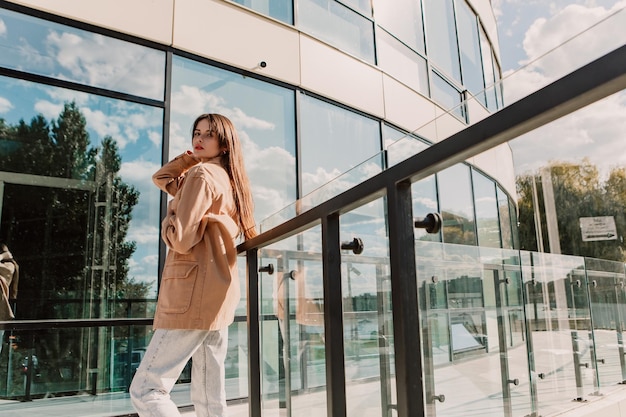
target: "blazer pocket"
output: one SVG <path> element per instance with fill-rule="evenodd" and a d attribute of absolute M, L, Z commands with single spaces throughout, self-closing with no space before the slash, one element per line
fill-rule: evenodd
<path fill-rule="evenodd" d="M 161 298 L 160 308 L 162 312 L 169 313 L 184 313 L 190 308 L 193 292 L 198 274 L 198 262 L 178 261 L 164 267 L 160 293 Z"/>

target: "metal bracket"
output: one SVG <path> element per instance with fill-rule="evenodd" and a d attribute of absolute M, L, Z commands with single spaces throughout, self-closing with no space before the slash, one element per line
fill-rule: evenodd
<path fill-rule="evenodd" d="M 351 242 L 342 242 L 341 247 L 342 250 L 352 250 L 354 254 L 358 254 L 357 255 L 362 253 L 364 248 L 364 244 L 360 238 L 355 237 Z"/>
<path fill-rule="evenodd" d="M 259 272 L 265 272 L 271 275 L 274 273 L 274 267 L 271 263 L 266 266 L 263 266 L 258 269 Z"/>
<path fill-rule="evenodd" d="M 425 229 L 427 233 L 432 234 L 438 233 L 440 231 L 442 223 L 443 223 L 441 215 L 438 213 L 429 213 L 425 218 L 418 220 L 414 220 L 414 227 L 421 228 Z"/>

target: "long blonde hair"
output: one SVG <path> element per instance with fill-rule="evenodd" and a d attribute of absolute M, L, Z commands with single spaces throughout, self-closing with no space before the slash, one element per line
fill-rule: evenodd
<path fill-rule="evenodd" d="M 219 146 L 225 150 L 220 156 L 220 160 L 221 164 L 228 174 L 230 179 L 237 211 L 240 229 L 245 239 L 249 239 L 257 235 L 254 218 L 254 207 L 251 193 L 249 180 L 245 170 L 241 146 L 237 132 L 232 122 L 225 116 L 218 114 L 207 114 L 199 115 L 194 122 L 192 132 L 196 129 L 197 125 L 201 120 L 205 119 L 209 122 L 211 131 L 218 137 L 219 142 Z"/>

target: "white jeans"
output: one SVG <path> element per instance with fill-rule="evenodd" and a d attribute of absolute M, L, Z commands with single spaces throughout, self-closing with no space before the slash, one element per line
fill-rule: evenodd
<path fill-rule="evenodd" d="M 177 406 L 170 398 L 170 392 L 189 359 L 192 358 L 191 388 L 191 397 L 197 417 L 225 417 L 227 411 L 225 389 L 225 375 L 224 362 L 227 350 L 228 338 L 228 328 L 216 331 L 198 330 L 176 330 L 156 329 L 130 387 L 131 401 L 140 417 L 169 417 L 180 416 Z"/>

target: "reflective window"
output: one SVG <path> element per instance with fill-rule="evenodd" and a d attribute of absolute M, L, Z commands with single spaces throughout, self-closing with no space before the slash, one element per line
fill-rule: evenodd
<path fill-rule="evenodd" d="M 372 17 L 372 6 L 370 0 L 335 0 L 344 4 L 349 7 L 361 13 L 367 17 Z"/>
<path fill-rule="evenodd" d="M 378 65 L 381 69 L 394 78 L 426 96 L 429 95 L 427 63 L 425 59 L 381 28 L 377 28 L 377 49 Z"/>
<path fill-rule="evenodd" d="M 474 197 L 476 212 L 476 221 L 478 240 L 478 245 L 484 247 L 492 247 L 497 248 L 501 247 L 500 238 L 500 228 L 498 212 L 499 206 L 498 201 L 496 201 L 496 187 L 493 180 L 489 179 L 482 174 L 475 170 L 472 170 L 472 177 L 474 188 Z M 508 213 L 508 204 L 507 206 L 507 215 Z"/>
<path fill-rule="evenodd" d="M 498 186 L 497 188 L 498 210 L 500 222 L 500 227 L 502 239 L 502 247 L 506 249 L 510 249 L 514 248 L 513 229 L 513 222 L 515 218 L 511 216 L 511 210 L 509 198 L 502 188 Z M 513 213 L 515 209 L 513 204 Z"/>
<path fill-rule="evenodd" d="M 289 24 L 293 24 L 293 4 L 292 0 L 231 0 L 234 2 L 243 5 L 263 14 L 284 22 Z"/>
<path fill-rule="evenodd" d="M 432 99 L 442 106 L 444 110 L 449 111 L 460 119 L 465 120 L 465 109 L 463 105 L 463 98 L 460 92 L 453 86 L 441 77 L 440 75 L 433 71 L 431 71 Z"/>
<path fill-rule="evenodd" d="M 339 48 L 344 51 L 373 64 L 375 62 L 374 51 L 373 22 L 334 0 L 298 0 L 297 26 L 302 30 L 308 32 L 315 37 Z"/>
<path fill-rule="evenodd" d="M 302 195 L 307 194 L 353 167 L 380 152 L 380 137 L 379 122 L 320 100 L 305 95 L 301 95 L 300 111 Z M 376 168 L 380 169 L 382 163 Z"/>
<path fill-rule="evenodd" d="M 500 108 L 504 106 L 503 90 L 503 86 L 502 81 L 500 78 L 501 70 L 500 66 L 495 56 L 493 49 L 491 49 L 491 61 L 493 62 L 494 82 L 496 83 L 495 88 L 495 92 L 498 108 Z"/>
<path fill-rule="evenodd" d="M 0 118 L 0 147 L 4 156 L 0 159 L 0 185 L 4 186 L 0 204 L 1 220 L 0 231 L 20 266 L 19 295 L 16 301 L 16 318 L 23 319 L 138 317 L 152 317 L 158 268 L 159 190 L 152 184 L 151 175 L 160 166 L 163 109 L 7 78 L 0 77 L 0 98 L 10 104 Z"/>
<path fill-rule="evenodd" d="M 326 355 L 324 309 L 324 290 L 321 248 L 321 227 L 316 226 L 297 235 L 275 243 L 259 251 L 259 261 L 261 265 L 273 264 L 276 272 L 271 275 L 261 272 L 259 279 L 260 313 L 260 337 L 262 370 L 261 377 L 262 395 L 261 402 L 262 414 L 278 416 L 287 409 L 292 416 L 305 415 L 326 416 L 327 405 L 326 388 Z M 320 395 L 310 396 L 310 389 L 315 389 Z"/>
<path fill-rule="evenodd" d="M 429 145 L 417 138 L 387 125 L 383 125 L 383 137 L 385 146 L 387 149 L 387 156 L 388 166 L 392 166 L 426 149 Z M 435 175 L 431 175 L 425 179 L 412 183 L 411 188 L 413 204 L 413 218 L 425 218 L 429 213 L 434 213 L 439 212 L 437 197 L 436 180 Z M 414 228 L 415 239 L 429 241 L 440 241 L 440 233 L 430 234 L 423 229 L 419 228 Z"/>
<path fill-rule="evenodd" d="M 411 156 L 420 152 L 429 146 L 428 144 L 417 137 L 400 130 L 392 127 L 384 123 L 382 127 L 383 143 L 387 151 L 387 163 L 388 167 L 396 164 Z"/>
<path fill-rule="evenodd" d="M 423 23 L 421 5 L 421 0 L 397 0 L 393 2 L 386 0 L 374 0 L 374 4 L 376 23 L 399 39 L 411 48 L 423 54 L 425 52 Z M 377 46 L 379 45 L 379 41 L 377 37 Z"/>
<path fill-rule="evenodd" d="M 50 22 L 6 10 L 0 10 L 0 27 L 4 28 L 0 37 L 0 66 L 116 91 L 159 100 L 164 100 L 165 63 L 165 53 L 128 42 Z"/>
<path fill-rule="evenodd" d="M 173 61 L 169 159 L 182 153 L 190 147 L 192 123 L 200 113 L 219 113 L 229 117 L 236 127 L 243 146 L 246 167 L 251 183 L 255 205 L 255 217 L 258 223 L 264 218 L 290 204 L 296 199 L 295 126 L 294 92 L 251 78 L 175 56 Z"/>
<path fill-rule="evenodd" d="M 480 28 L 480 38 L 482 57 L 484 72 L 484 81 L 486 88 L 484 98 L 488 109 L 493 111 L 498 108 L 498 104 L 496 88 L 494 84 L 496 80 L 496 74 L 494 68 L 493 56 L 490 44 L 487 37 L 482 28 Z"/>
<path fill-rule="evenodd" d="M 457 164 L 437 174 L 439 190 L 440 208 L 443 219 L 443 240 L 447 243 L 459 243 L 467 245 L 476 245 L 476 234 L 474 218 L 474 209 L 471 192 L 471 185 L 469 167 L 463 164 Z"/>
<path fill-rule="evenodd" d="M 478 94 L 482 92 L 484 88 L 484 77 L 483 75 L 477 17 L 464 0 L 456 0 L 456 6 L 459 36 L 459 44 L 462 72 L 463 85 L 473 94 Z"/>
<path fill-rule="evenodd" d="M 417 182 L 413 183 L 411 187 L 413 204 L 413 217 L 416 219 L 422 219 L 431 213 L 438 213 L 439 211 L 437 200 L 437 185 L 435 175 L 430 176 Z M 425 229 L 421 228 L 414 228 L 415 239 L 426 241 L 440 241 L 440 233 L 431 234 L 427 233 Z"/>
<path fill-rule="evenodd" d="M 341 241 L 349 241 L 358 236 L 363 242 L 363 252 L 357 255 L 347 249 L 341 252 L 341 283 L 343 312 L 344 358 L 346 370 L 346 407 L 348 416 L 370 415 L 384 416 L 390 404 L 396 404 L 395 396 L 389 388 L 395 379 L 391 286 L 389 266 L 387 232 L 385 217 L 385 208 L 382 198 L 341 215 Z M 366 389 L 368 401 L 363 401 L 363 394 Z"/>
<path fill-rule="evenodd" d="M 457 41 L 452 0 L 425 0 L 424 4 L 425 12 L 427 47 L 427 53 L 430 59 L 447 74 L 451 76 L 460 83 L 461 79 Z"/>

